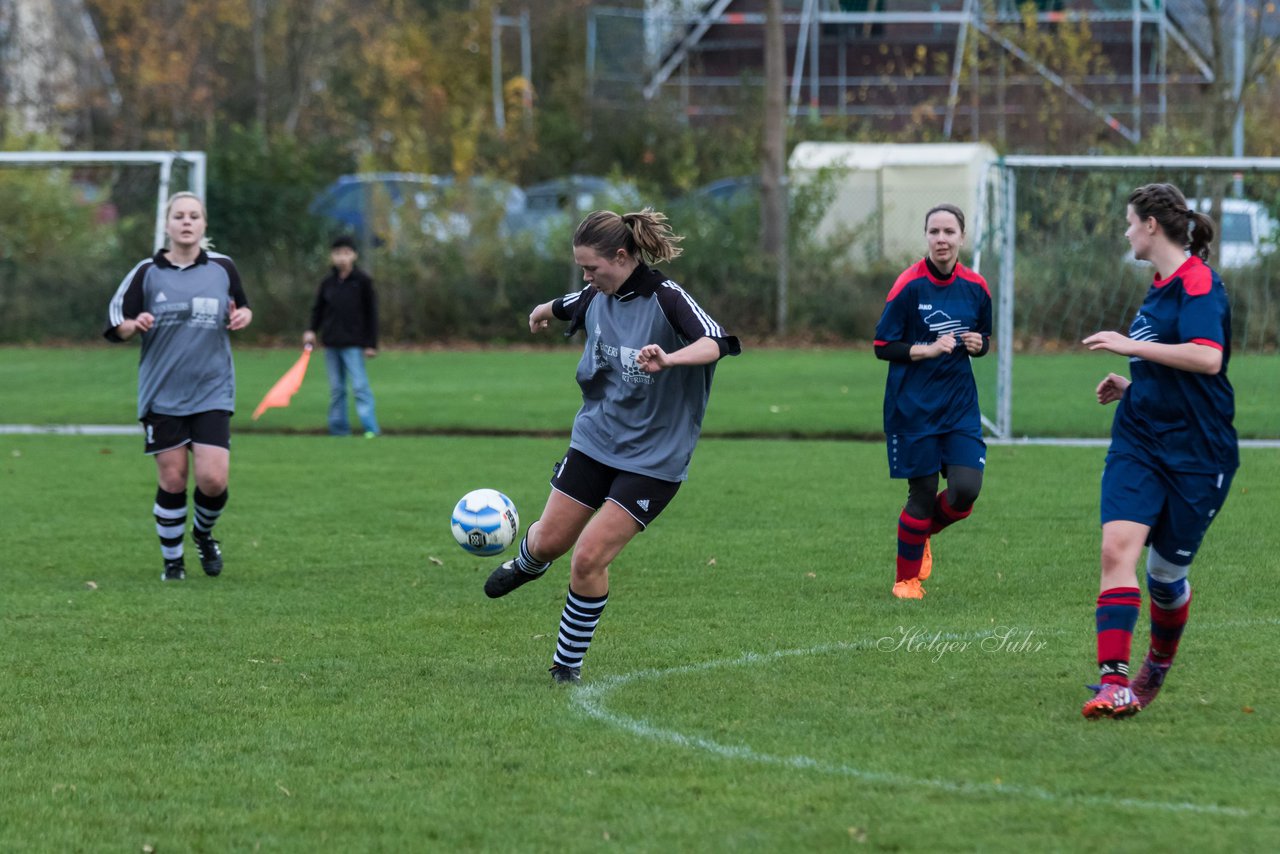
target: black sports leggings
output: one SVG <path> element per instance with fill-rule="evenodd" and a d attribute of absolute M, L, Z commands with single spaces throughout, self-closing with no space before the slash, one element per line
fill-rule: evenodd
<path fill-rule="evenodd" d="M 969 510 L 975 502 L 981 489 L 983 473 L 980 469 L 952 465 L 946 467 L 947 493 L 947 503 L 955 510 L 962 512 Z M 933 515 L 939 481 L 939 472 L 929 475 L 908 479 L 909 494 L 905 509 L 908 515 L 918 519 L 930 519 Z"/>

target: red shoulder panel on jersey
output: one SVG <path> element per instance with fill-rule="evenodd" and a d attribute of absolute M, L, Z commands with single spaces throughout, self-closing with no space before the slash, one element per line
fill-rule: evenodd
<path fill-rule="evenodd" d="M 912 265 L 902 272 L 896 280 L 887 297 L 885 302 L 892 302 L 906 285 L 912 281 L 927 275 L 924 258 Z"/>
<path fill-rule="evenodd" d="M 989 297 L 991 297 L 991 292 L 987 282 L 983 276 L 972 270 L 957 263 L 956 273 L 961 277 L 967 280 L 976 282 L 980 285 Z"/>
<path fill-rule="evenodd" d="M 1200 296 L 1210 292 L 1212 285 L 1212 270 L 1197 257 L 1193 256 L 1183 268 L 1182 283 L 1184 292 L 1191 296 Z"/>

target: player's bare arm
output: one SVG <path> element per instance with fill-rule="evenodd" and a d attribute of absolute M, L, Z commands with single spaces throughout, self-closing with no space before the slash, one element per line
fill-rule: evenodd
<path fill-rule="evenodd" d="M 1106 405 L 1120 400 L 1131 383 L 1130 379 L 1114 373 L 1110 373 L 1097 385 L 1096 394 L 1099 404 Z"/>
<path fill-rule="evenodd" d="M 658 344 L 649 344 L 642 348 L 637 357 L 637 364 L 648 373 L 656 373 L 667 368 L 684 365 L 691 366 L 708 364 L 720 359 L 720 347 L 715 338 L 704 337 L 668 355 Z"/>
<path fill-rule="evenodd" d="M 1217 374 L 1221 370 L 1222 352 L 1218 348 L 1193 342 L 1169 344 L 1147 341 L 1137 341 L 1120 332 L 1112 331 L 1102 331 L 1085 338 L 1082 342 L 1092 350 L 1102 350 L 1126 356 L 1133 356 L 1179 370 L 1211 375 Z"/>
<path fill-rule="evenodd" d="M 554 317 L 552 309 L 552 302 L 548 301 L 535 307 L 529 316 L 529 331 L 534 334 L 547 328 Z"/>
<path fill-rule="evenodd" d="M 234 331 L 246 328 L 252 322 L 252 311 L 247 307 L 237 307 L 234 300 L 231 300 L 229 304 L 229 315 L 227 327 L 229 330 Z"/>
<path fill-rule="evenodd" d="M 957 343 L 954 335 L 947 333 L 938 337 L 932 344 L 914 344 L 910 349 L 910 355 L 913 361 L 919 361 L 936 358 L 953 352 Z"/>
<path fill-rule="evenodd" d="M 967 352 L 971 354 L 977 354 L 981 352 L 983 347 L 983 335 L 979 332 L 968 331 L 960 334 L 961 343 Z"/>
<path fill-rule="evenodd" d="M 135 334 L 149 331 L 154 326 L 155 318 L 150 312 L 143 312 L 134 318 L 123 321 L 116 329 L 116 333 L 122 341 L 131 339 Z"/>

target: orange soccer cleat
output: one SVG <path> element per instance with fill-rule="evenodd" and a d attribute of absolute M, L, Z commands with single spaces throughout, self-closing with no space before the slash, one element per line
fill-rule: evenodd
<path fill-rule="evenodd" d="M 913 578 L 903 581 L 899 581 L 895 583 L 892 589 L 892 594 L 896 597 L 902 599 L 922 599 L 926 591 L 922 588 L 919 578 Z"/>
<path fill-rule="evenodd" d="M 918 577 L 922 581 L 928 579 L 931 573 L 933 561 L 931 553 L 930 538 L 926 538 Z"/>
<path fill-rule="evenodd" d="M 1105 717 L 1120 718 L 1131 716 L 1140 711 L 1142 707 L 1140 702 L 1129 687 L 1116 684 L 1106 684 L 1099 686 L 1089 686 L 1098 690 L 1095 696 L 1084 704 L 1082 711 L 1084 717 L 1094 719 Z"/>

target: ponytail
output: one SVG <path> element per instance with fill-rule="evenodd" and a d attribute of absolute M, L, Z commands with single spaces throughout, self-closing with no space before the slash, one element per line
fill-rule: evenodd
<path fill-rule="evenodd" d="M 1187 223 L 1188 233 L 1187 244 L 1191 254 L 1200 258 L 1205 261 L 1209 259 L 1210 246 L 1214 238 L 1214 224 L 1211 218 L 1204 214 L 1196 211 L 1187 210 Z"/>
<path fill-rule="evenodd" d="M 596 211 L 588 215 L 579 225 L 574 234 L 573 245 L 591 248 L 601 255 L 609 258 L 621 248 L 639 261 L 666 262 L 679 257 L 683 250 L 677 245 L 684 237 L 674 234 L 664 214 L 647 207 L 640 211 L 620 215 L 609 211 Z"/>
<path fill-rule="evenodd" d="M 1128 202 L 1140 220 L 1154 218 L 1165 235 L 1181 248 L 1188 249 L 1191 254 L 1207 261 L 1215 232 L 1214 224 L 1211 218 L 1205 214 L 1190 209 L 1182 193 L 1175 185 L 1165 183 L 1143 185 L 1131 193 Z"/>

